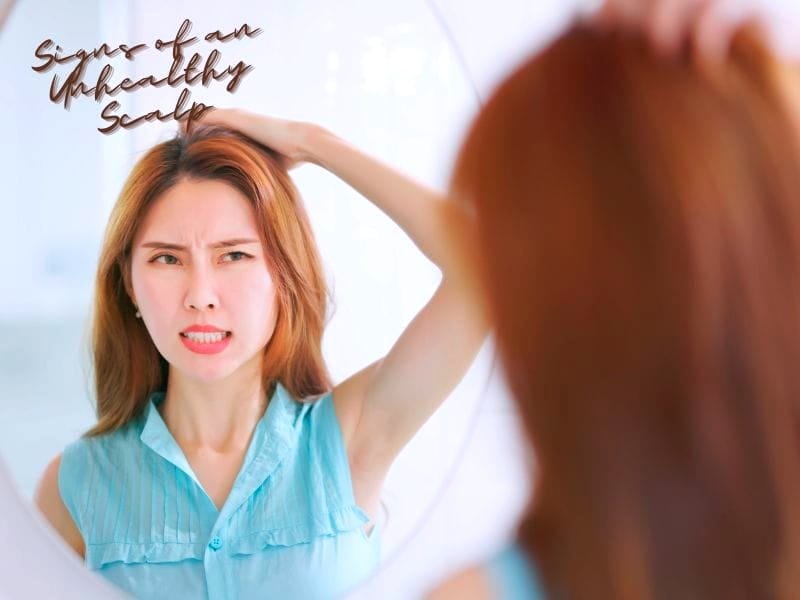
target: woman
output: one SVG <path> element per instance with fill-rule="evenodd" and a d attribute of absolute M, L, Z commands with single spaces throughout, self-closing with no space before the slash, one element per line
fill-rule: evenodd
<path fill-rule="evenodd" d="M 498 89 L 473 125 L 458 160 L 452 184 L 453 194 L 476 210 L 478 263 L 502 360 L 536 461 L 535 496 L 519 527 L 516 541 L 485 564 L 465 571 L 438 588 L 433 598 L 795 598 L 800 588 L 800 448 L 797 440 L 800 345 L 800 205 L 800 119 L 789 99 L 798 90 L 797 74 L 780 65 L 751 31 L 735 38 L 729 59 L 693 68 L 685 55 L 664 61 L 646 49 L 643 37 L 577 26 L 518 68 Z"/>
<path fill-rule="evenodd" d="M 99 573 L 136 597 L 283 598 L 335 597 L 367 576 L 378 563 L 378 531 L 374 530 L 382 482 L 394 458 L 460 380 L 486 336 L 487 325 L 449 234 L 462 212 L 444 196 L 402 176 L 318 126 L 270 118 L 236 110 L 216 110 L 197 128 L 150 149 L 134 167 L 112 212 L 100 255 L 93 315 L 93 350 L 98 423 L 49 465 L 37 491 L 37 503 L 66 541 Z M 337 385 L 331 383 L 320 349 L 326 310 L 326 289 L 316 247 L 301 200 L 286 170 L 303 161 L 319 164 L 342 178 L 389 215 L 442 271 L 441 285 L 385 356 Z"/>

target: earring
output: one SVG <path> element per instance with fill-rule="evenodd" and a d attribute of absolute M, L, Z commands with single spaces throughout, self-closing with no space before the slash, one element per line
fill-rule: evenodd
<path fill-rule="evenodd" d="M 137 310 L 135 314 L 136 318 L 141 318 L 141 313 Z"/>

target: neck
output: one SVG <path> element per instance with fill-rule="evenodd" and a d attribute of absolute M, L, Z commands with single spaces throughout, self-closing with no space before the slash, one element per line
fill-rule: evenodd
<path fill-rule="evenodd" d="M 268 400 L 260 377 L 232 378 L 209 383 L 190 379 L 171 369 L 164 401 L 160 407 L 163 420 L 182 449 L 187 452 L 208 451 L 225 454 L 245 451 L 249 444 L 256 425 L 265 412 Z"/>

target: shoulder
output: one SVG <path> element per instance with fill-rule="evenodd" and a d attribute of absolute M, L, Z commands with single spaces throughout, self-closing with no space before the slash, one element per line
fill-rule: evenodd
<path fill-rule="evenodd" d="M 96 436 L 82 436 L 67 444 L 58 458 L 60 462 L 58 484 L 64 502 L 71 511 L 77 510 L 89 497 L 96 494 L 97 489 L 93 489 L 109 480 L 108 478 L 131 467 L 140 449 L 131 440 L 130 427 L 126 426 L 115 431 Z"/>
<path fill-rule="evenodd" d="M 332 390 L 318 395 L 305 397 L 299 400 L 289 396 L 292 400 L 290 410 L 293 424 L 302 435 L 324 435 L 339 431 L 339 425 L 332 397 Z"/>
<path fill-rule="evenodd" d="M 305 398 L 294 405 L 295 411 L 293 417 L 297 433 L 304 442 L 298 446 L 302 449 L 319 454 L 327 459 L 336 459 L 346 456 L 339 420 L 336 413 L 331 391 L 317 396 Z"/>
<path fill-rule="evenodd" d="M 282 463 L 283 477 L 287 483 L 307 488 L 307 480 L 315 481 L 321 484 L 306 492 L 313 496 L 319 496 L 319 501 L 339 508 L 355 504 L 350 464 L 339 421 L 335 410 L 332 391 L 320 395 L 304 397 L 302 401 L 293 401 L 290 408 L 291 431 L 283 432 L 281 428 L 275 428 L 269 432 L 273 438 L 273 447 L 285 435 L 290 449 Z"/>
<path fill-rule="evenodd" d="M 133 463 L 125 450 L 128 427 L 112 433 L 95 437 L 81 437 L 66 445 L 63 451 L 52 459 L 45 469 L 38 484 L 35 496 L 37 506 L 70 546 L 83 556 L 85 548 L 84 541 L 89 538 L 88 528 L 93 514 L 94 499 L 98 496 L 111 497 L 109 493 L 115 484 L 115 478 L 122 471 L 129 470 Z"/>
<path fill-rule="evenodd" d="M 46 467 L 35 491 L 34 498 L 35 504 L 46 518 L 68 545 L 72 548 L 83 558 L 85 554 L 85 547 L 83 538 L 70 513 L 62 499 L 58 483 L 62 454 L 58 454 Z"/>
<path fill-rule="evenodd" d="M 489 600 L 496 597 L 491 587 L 489 579 L 484 569 L 479 566 L 475 566 L 464 570 L 449 578 L 428 594 L 428 600 Z"/>

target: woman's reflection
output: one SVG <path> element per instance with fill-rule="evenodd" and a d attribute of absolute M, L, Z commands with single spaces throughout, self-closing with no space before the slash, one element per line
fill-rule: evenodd
<path fill-rule="evenodd" d="M 318 126 L 232 110 L 216 110 L 197 127 L 149 150 L 133 169 L 110 216 L 100 256 L 92 318 L 92 344 L 98 423 L 49 464 L 36 492 L 37 505 L 88 566 L 137 597 L 284 598 L 335 597 L 364 578 L 378 565 L 380 528 L 377 518 L 382 483 L 394 458 L 461 379 L 485 338 L 488 329 L 450 234 L 462 211 L 444 196 L 402 176 Z M 286 170 L 307 160 L 334 172 L 388 214 L 442 271 L 441 285 L 385 357 L 333 386 L 321 353 L 328 295 L 315 242 L 300 197 Z"/>

